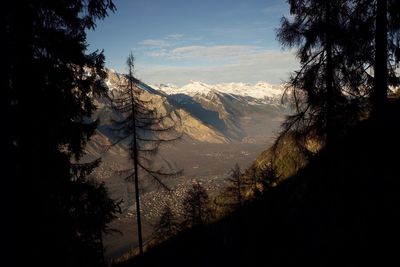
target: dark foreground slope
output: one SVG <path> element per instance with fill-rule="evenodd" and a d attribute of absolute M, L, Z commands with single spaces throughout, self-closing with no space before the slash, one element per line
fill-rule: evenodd
<path fill-rule="evenodd" d="M 193 229 L 151 250 L 141 258 L 136 258 L 120 266 L 285 266 L 306 264 L 310 266 L 362 266 L 368 264 L 383 266 L 395 266 L 399 265 L 400 217 L 400 164 L 399 160 L 400 146 L 400 102 L 392 103 L 384 120 L 362 122 L 354 129 L 331 151 L 323 151 L 310 161 L 307 167 L 268 192 L 260 199 L 215 224 L 202 228 Z"/>

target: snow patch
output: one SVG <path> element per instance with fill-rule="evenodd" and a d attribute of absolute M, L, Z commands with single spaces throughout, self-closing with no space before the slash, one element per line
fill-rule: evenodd
<path fill-rule="evenodd" d="M 180 88 L 172 85 L 160 84 L 162 85 L 155 85 L 152 87 L 160 90 L 169 95 L 184 94 L 192 96 L 197 95 L 206 95 L 213 91 L 231 95 L 234 96 L 251 97 L 256 99 L 260 99 L 271 98 L 276 99 L 281 97 L 283 93 L 283 86 L 270 84 L 266 82 L 259 82 L 253 85 L 246 83 L 223 83 L 212 85 L 208 84 L 198 81 L 191 81 L 190 83 Z"/>

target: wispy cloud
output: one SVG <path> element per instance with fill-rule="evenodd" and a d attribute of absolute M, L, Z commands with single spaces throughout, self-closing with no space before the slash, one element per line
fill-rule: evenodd
<path fill-rule="evenodd" d="M 196 40 L 191 36 L 185 36 L 181 34 L 171 34 L 162 38 L 142 40 L 139 44 L 138 48 L 145 61 L 137 66 L 137 73 L 139 78 L 151 83 L 169 83 L 181 86 L 187 83 L 191 80 L 200 80 L 209 83 L 232 82 L 245 82 L 254 83 L 258 81 L 264 80 L 271 83 L 280 83 L 287 79 L 290 72 L 296 69 L 298 65 L 294 53 L 290 52 L 285 52 L 279 49 L 273 50 L 267 49 L 262 46 L 262 41 L 255 42 L 251 45 L 231 44 L 207 44 L 207 42 Z M 261 24 L 259 26 L 265 26 Z"/>
<path fill-rule="evenodd" d="M 192 46 L 194 47 L 183 47 L 178 49 L 180 55 L 184 55 L 192 60 L 197 57 L 201 57 L 208 53 L 207 57 L 214 58 L 223 57 L 229 57 L 232 61 L 223 63 L 220 61 L 211 61 L 209 65 L 205 66 L 200 64 L 188 67 L 184 67 L 177 65 L 161 66 L 163 65 L 143 65 L 139 68 L 138 73 L 143 80 L 154 83 L 168 83 L 175 84 L 179 86 L 186 84 L 191 80 L 200 80 L 209 83 L 232 82 L 245 82 L 254 83 L 258 81 L 264 80 L 271 83 L 280 83 L 286 80 L 291 72 L 297 68 L 298 64 L 293 52 L 284 52 L 280 50 L 271 50 L 263 49 L 251 46 L 228 46 L 200 47 Z M 170 51 L 163 56 L 170 56 Z"/>
<path fill-rule="evenodd" d="M 170 47 L 176 45 L 176 43 L 184 37 L 184 35 L 182 34 L 171 34 L 164 37 L 165 38 L 155 39 L 146 39 L 138 43 L 139 49 L 155 49 L 159 48 L 160 49 L 166 47 Z"/>
<path fill-rule="evenodd" d="M 182 34 L 169 34 L 171 35 L 167 35 L 166 38 L 167 39 L 180 39 L 184 37 L 184 35 Z"/>
<path fill-rule="evenodd" d="M 139 43 L 140 46 L 156 47 L 157 48 L 170 46 L 170 45 L 166 40 L 162 39 L 147 39 L 140 42 Z"/>
<path fill-rule="evenodd" d="M 256 46 L 238 45 L 221 45 L 207 46 L 193 45 L 191 46 L 187 46 L 179 47 L 168 50 L 164 49 L 157 52 L 159 53 L 149 53 L 148 55 L 156 57 L 160 57 L 168 59 L 183 60 L 200 60 L 202 61 L 207 60 L 212 61 L 225 60 L 229 60 L 240 57 L 240 56 L 255 52 L 258 48 Z"/>

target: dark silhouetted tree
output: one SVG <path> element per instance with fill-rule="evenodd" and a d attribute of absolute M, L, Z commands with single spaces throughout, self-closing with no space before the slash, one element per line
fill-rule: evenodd
<path fill-rule="evenodd" d="M 349 17 L 347 42 L 342 43 L 345 48 L 344 54 L 348 60 L 348 65 L 356 65 L 364 67 L 364 73 L 363 86 L 369 99 L 369 109 L 373 115 L 381 115 L 386 105 L 389 90 L 389 86 L 396 87 L 400 84 L 399 76 L 396 70 L 399 66 L 400 32 L 400 16 L 398 11 L 400 8 L 399 2 L 394 0 L 377 0 L 373 1 L 365 0 L 352 1 L 352 8 Z M 357 77 L 353 76 L 352 78 L 357 81 Z"/>
<path fill-rule="evenodd" d="M 229 183 L 224 193 L 225 193 L 225 198 L 227 198 L 227 205 L 233 206 L 231 207 L 234 208 L 242 206 L 245 202 L 245 198 L 246 190 L 250 189 L 249 188 L 249 184 L 247 180 L 246 182 L 245 176 L 242 173 L 240 168 L 238 164 L 236 163 L 234 167 L 231 169 L 229 178 L 228 179 L 228 183 Z"/>
<path fill-rule="evenodd" d="M 348 16 L 350 12 L 349 1 L 341 0 L 328 1 L 316 0 L 309 1 L 299 0 L 289 1 L 292 18 L 283 18 L 281 26 L 278 32 L 278 38 L 283 45 L 291 48 L 296 47 L 298 56 L 300 60 L 300 69 L 293 74 L 288 84 L 286 93 L 292 98 L 296 113 L 288 118 L 284 126 L 283 135 L 292 131 L 297 139 L 302 139 L 303 145 L 311 135 L 315 138 L 321 138 L 327 146 L 334 143 L 345 127 L 357 120 L 359 115 L 358 102 L 361 97 L 360 86 L 362 79 L 359 73 L 364 74 L 364 69 L 360 70 L 361 66 L 347 64 L 347 58 L 343 53 L 343 40 L 346 36 L 349 20 Z"/>
<path fill-rule="evenodd" d="M 163 210 L 160 218 L 156 226 L 156 234 L 159 241 L 167 240 L 168 239 L 174 236 L 178 233 L 179 229 L 179 224 L 175 215 L 172 210 L 169 206 L 165 206 Z"/>
<path fill-rule="evenodd" d="M 258 184 L 259 184 L 260 180 L 260 176 L 257 172 L 255 168 L 251 168 L 245 173 L 246 177 L 246 181 L 247 180 L 251 190 L 254 198 L 255 198 L 259 197 L 261 193 L 262 193 Z"/>
<path fill-rule="evenodd" d="M 386 105 L 387 98 L 388 82 L 388 35 L 387 0 L 377 0 L 375 30 L 375 45 L 374 80 L 374 88 L 372 96 L 372 100 L 373 108 L 372 113 L 377 115 L 382 114 L 383 110 Z"/>
<path fill-rule="evenodd" d="M 100 158 L 90 163 L 76 163 L 72 165 L 72 170 L 75 180 L 71 189 L 71 205 L 74 209 L 73 218 L 77 233 L 81 236 L 87 247 L 94 250 L 95 254 L 101 255 L 98 262 L 105 265 L 104 255 L 103 233 L 106 234 L 117 231 L 109 227 L 109 223 L 117 217 L 116 214 L 121 212 L 120 205 L 122 201 L 117 202 L 109 198 L 108 190 L 103 182 L 96 181 L 94 177 L 90 177 L 92 172 L 100 163 Z M 85 258 L 90 254 L 83 246 L 82 248 L 80 258 Z M 90 262 L 86 263 L 90 265 Z"/>
<path fill-rule="evenodd" d="M 293 130 L 299 140 L 305 136 L 323 137 L 327 145 L 343 132 L 350 125 L 369 115 L 382 113 L 387 102 L 388 88 L 398 86 L 400 82 L 398 73 L 400 50 L 400 16 L 398 11 L 400 7 L 399 1 L 389 0 L 359 0 L 353 1 L 343 0 L 325 1 L 315 0 L 309 1 L 295 0 L 289 2 L 293 18 L 282 18 L 282 26 L 278 32 L 278 38 L 285 46 L 298 48 L 297 54 L 300 59 L 301 68 L 291 78 L 287 92 L 290 92 L 297 112 L 285 122 L 283 134 Z"/>
<path fill-rule="evenodd" d="M 214 199 L 213 203 L 215 206 L 215 210 L 223 215 L 229 213 L 238 208 L 243 206 L 248 201 L 253 200 L 260 196 L 261 193 L 259 185 L 260 180 L 254 168 L 251 168 L 244 173 L 242 173 L 240 168 L 238 164 L 236 163 L 229 173 L 227 180 L 227 185 L 221 193 Z"/>
<path fill-rule="evenodd" d="M 165 189 L 169 190 L 161 178 L 175 176 L 180 174 L 182 170 L 174 170 L 167 161 L 167 166 L 162 165 L 156 167 L 154 157 L 157 153 L 161 144 L 176 141 L 181 136 L 176 131 L 175 125 L 177 117 L 173 118 L 174 114 L 172 110 L 166 110 L 165 113 L 153 106 L 153 100 L 145 100 L 142 98 L 144 91 L 138 86 L 139 82 L 133 75 L 134 67 L 134 57 L 131 53 L 127 59 L 128 73 L 126 76 L 126 84 L 122 86 L 118 96 L 113 99 L 115 110 L 121 114 L 121 118 L 116 120 L 113 126 L 113 130 L 119 135 L 118 140 L 115 144 L 127 141 L 130 152 L 130 157 L 132 161 L 132 168 L 125 170 L 127 181 L 134 182 L 135 190 L 135 197 L 137 217 L 137 225 L 139 248 L 140 254 L 143 254 L 143 242 L 140 203 L 139 180 L 139 170 L 143 172 L 142 176 L 147 176 Z"/>
<path fill-rule="evenodd" d="M 189 189 L 186 195 L 183 200 L 183 227 L 191 227 L 196 226 L 203 225 L 210 221 L 212 217 L 212 213 L 209 204 L 209 197 L 207 192 L 201 184 L 197 182 L 193 184 L 191 189 Z"/>
<path fill-rule="evenodd" d="M 22 223 L 15 238 L 21 247 L 18 251 L 25 257 L 14 257 L 15 261 L 27 259 L 30 265 L 47 266 L 94 266 L 102 263 L 98 234 L 105 231 L 117 208 L 109 197 L 103 185 L 98 185 L 85 178 L 85 171 L 96 166 L 90 163 L 73 166 L 72 162 L 78 162 L 84 154 L 83 148 L 96 128 L 97 122 L 90 119 L 95 108 L 93 97 L 105 93 L 104 79 L 106 75 L 104 68 L 104 54 L 97 52 L 87 53 L 86 30 L 94 30 L 97 19 L 105 19 L 108 11 L 116 9 L 110 0 L 25 1 L 19 0 L 7 3 L 2 19 L 2 26 L 6 57 L 3 65 L 2 80 L 4 94 L 2 98 L 9 122 L 6 140 L 11 162 L 7 179 L 12 180 L 17 190 L 11 199 L 17 198 L 15 211 L 22 216 L 16 216 L 17 223 Z M 74 174 L 76 169 L 81 169 L 81 174 L 78 180 Z"/>
<path fill-rule="evenodd" d="M 376 11 L 375 28 L 374 43 L 375 47 L 374 60 L 374 83 L 372 95 L 372 114 L 380 117 L 383 113 L 387 104 L 389 86 L 396 87 L 400 86 L 400 78 L 398 70 L 399 69 L 400 53 L 400 5 L 399 1 L 393 0 L 376 0 Z"/>
<path fill-rule="evenodd" d="M 264 188 L 264 190 L 267 190 L 277 185 L 278 182 L 280 177 L 277 171 L 276 165 L 274 160 L 273 157 L 272 157 L 263 171 L 262 170 L 261 176 L 261 180 L 263 184 Z"/>

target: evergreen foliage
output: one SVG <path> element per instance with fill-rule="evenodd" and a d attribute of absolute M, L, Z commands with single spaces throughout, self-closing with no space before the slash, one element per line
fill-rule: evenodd
<path fill-rule="evenodd" d="M 74 164 L 84 156 L 83 148 L 96 128 L 97 122 L 90 119 L 95 107 L 92 98 L 105 93 L 104 79 L 106 75 L 104 68 L 104 56 L 102 52 L 86 53 L 86 30 L 95 29 L 97 19 L 104 19 L 109 11 L 114 11 L 115 7 L 110 0 L 21 1 L 9 1 L 5 4 L 2 28 L 5 48 L 4 61 L 2 73 L 3 101 L 2 105 L 7 118 L 5 122 L 9 127 L 5 139 L 6 152 L 10 158 L 5 176 L 14 190 L 8 200 L 14 204 L 13 213 L 19 215 L 14 217 L 13 227 L 17 228 L 13 238 L 19 247 L 15 250 L 24 255 L 13 258 L 18 261 L 29 260 L 29 265 L 48 266 L 95 266 L 103 264 L 102 253 L 101 234 L 107 231 L 109 223 L 118 211 L 118 204 L 110 199 L 104 185 L 96 183 L 86 177 L 98 163 Z"/>
<path fill-rule="evenodd" d="M 234 199 L 237 206 L 241 206 L 243 205 L 245 200 L 244 197 L 244 193 L 245 183 L 243 179 L 242 173 L 238 164 L 236 163 L 234 167 L 232 168 L 230 176 L 228 180 L 229 180 L 230 184 L 226 189 L 230 194 L 234 196 Z"/>
<path fill-rule="evenodd" d="M 303 145 L 311 139 L 320 140 L 329 146 L 348 129 L 371 112 L 380 114 L 387 100 L 388 83 L 392 86 L 399 86 L 399 78 L 395 71 L 399 61 L 399 17 L 398 12 L 393 12 L 398 6 L 398 1 L 379 0 L 375 1 L 349 1 L 345 0 L 325 1 L 316 0 L 310 1 L 294 0 L 289 2 L 292 18 L 283 18 L 282 23 L 277 35 L 282 44 L 290 48 L 297 48 L 297 55 L 300 60 L 301 68 L 292 75 L 287 88 L 287 94 L 293 101 L 296 113 L 285 122 L 282 136 L 288 133 L 295 134 L 298 142 Z"/>
<path fill-rule="evenodd" d="M 236 209 L 244 205 L 246 201 L 246 197 L 252 185 L 248 179 L 244 176 L 237 162 L 230 171 L 228 179 L 228 184 L 221 194 L 215 198 L 214 203 L 218 206 L 222 206 L 225 210 L 231 211 Z"/>
<path fill-rule="evenodd" d="M 199 183 L 194 183 L 191 188 L 187 193 L 183 201 L 183 220 L 184 218 L 183 225 L 185 227 L 191 227 L 204 225 L 212 219 L 212 213 L 210 207 L 209 198 L 208 194 L 204 187 Z"/>
<path fill-rule="evenodd" d="M 158 241 L 163 241 L 169 239 L 177 234 L 179 230 L 179 224 L 175 215 L 172 210 L 169 206 L 165 206 L 162 213 L 160 218 L 156 226 L 156 233 Z"/>
<path fill-rule="evenodd" d="M 292 99 L 296 113 L 288 118 L 284 126 L 283 135 L 290 133 L 295 134 L 300 143 L 305 144 L 310 137 L 317 138 L 329 145 L 342 133 L 347 124 L 353 122 L 358 119 L 359 113 L 357 102 L 362 100 L 359 89 L 362 78 L 358 79 L 360 83 L 354 84 L 356 80 L 349 77 L 356 74 L 358 69 L 347 65 L 342 46 L 343 34 L 347 30 L 348 20 L 347 15 L 350 11 L 348 1 L 342 0 L 328 1 L 316 0 L 310 1 L 295 0 L 289 1 L 292 18 L 283 18 L 281 27 L 278 31 L 278 39 L 284 46 L 297 48 L 297 55 L 300 60 L 300 70 L 296 71 L 291 77 L 286 91 Z M 349 98 L 347 92 L 352 93 Z"/>

